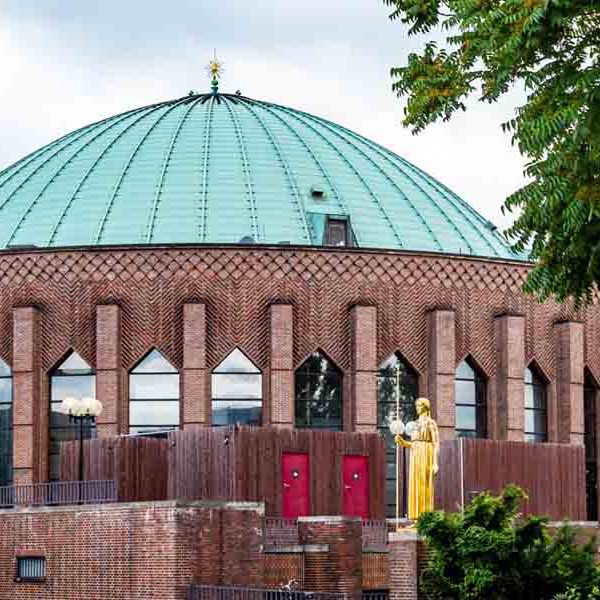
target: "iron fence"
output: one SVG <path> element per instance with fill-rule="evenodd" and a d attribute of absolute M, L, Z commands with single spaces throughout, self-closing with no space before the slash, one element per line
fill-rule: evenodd
<path fill-rule="evenodd" d="M 299 544 L 298 527 L 298 523 L 296 519 L 275 518 L 270 517 L 265 519 L 265 546 L 270 547 L 292 546 Z"/>
<path fill-rule="evenodd" d="M 270 589 L 235 587 L 193 585 L 188 588 L 187 600 L 351 600 L 350 595 L 343 594 L 302 591 L 283 588 L 278 589 L 276 588 Z"/>
<path fill-rule="evenodd" d="M 381 520 L 363 520 L 362 531 L 362 544 L 363 550 L 383 550 L 387 549 L 388 537 L 388 529 L 386 521 Z"/>
<path fill-rule="evenodd" d="M 32 484 L 0 486 L 0 508 L 8 508 L 16 506 L 36 506 L 86 504 L 100 504 L 116 502 L 118 497 L 114 480 L 100 480 L 98 481 L 64 481 Z"/>
<path fill-rule="evenodd" d="M 389 600 L 389 589 L 378 589 L 376 590 L 362 590 L 362 600 Z"/>

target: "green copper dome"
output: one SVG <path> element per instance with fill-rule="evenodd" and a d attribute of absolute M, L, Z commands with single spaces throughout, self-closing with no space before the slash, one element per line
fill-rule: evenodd
<path fill-rule="evenodd" d="M 323 245 L 326 225 L 332 217 L 347 222 L 353 243 L 360 247 L 428 251 L 508 258 L 516 258 L 493 226 L 447 188 L 405 160 L 373 142 L 338 125 L 300 111 L 236 95 L 210 94 L 194 95 L 130 111 L 77 130 L 30 155 L 0 173 L 0 249 L 33 245 L 39 247 L 191 243 L 246 243 Z"/>

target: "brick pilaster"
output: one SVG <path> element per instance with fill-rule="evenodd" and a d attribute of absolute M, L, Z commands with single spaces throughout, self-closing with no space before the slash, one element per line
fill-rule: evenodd
<path fill-rule="evenodd" d="M 418 566 L 417 543 L 418 537 L 416 531 L 412 530 L 391 532 L 388 539 L 390 581 L 389 579 L 390 600 L 417 600 L 418 596 Z"/>
<path fill-rule="evenodd" d="M 19 307 L 13 309 L 13 416 L 14 420 L 13 441 L 14 483 L 27 483 L 45 480 L 46 476 L 41 473 L 41 448 L 47 449 L 49 408 L 42 409 L 40 348 L 41 350 L 41 313 L 36 307 Z M 40 443 L 43 436 L 46 443 Z"/>
<path fill-rule="evenodd" d="M 208 376 L 206 366 L 206 308 L 204 303 L 186 303 L 183 308 L 183 352 L 184 356 L 182 378 L 182 399 L 181 403 L 182 421 L 184 429 L 202 425 L 210 424 L 210 411 L 208 389 Z"/>
<path fill-rule="evenodd" d="M 270 367 L 270 423 L 276 426 L 290 428 L 294 426 L 294 383 L 293 360 L 293 306 L 288 304 L 271 304 L 270 309 L 270 342 L 271 346 Z"/>
<path fill-rule="evenodd" d="M 350 597 L 360 598 L 362 589 L 362 523 L 361 518 L 337 516 L 329 517 L 299 517 L 298 522 L 298 529 L 299 541 L 301 545 L 327 548 L 326 552 L 310 552 L 305 554 L 305 589 L 316 592 L 337 593 L 343 593 Z"/>
<path fill-rule="evenodd" d="M 584 425 L 583 391 L 584 375 L 584 328 L 582 323 L 574 322 L 559 322 L 554 325 L 556 378 L 556 429 L 558 436 L 557 442 L 583 445 Z"/>
<path fill-rule="evenodd" d="M 511 315 L 507 314 L 496 317 L 494 324 L 494 338 L 498 367 L 495 385 L 496 391 L 495 437 L 500 440 L 523 441 L 524 437 L 524 390 L 525 346 L 524 317 L 520 315 Z"/>
<path fill-rule="evenodd" d="M 98 305 L 96 312 L 96 395 L 103 405 L 103 410 L 98 420 L 98 436 L 107 437 L 119 434 L 121 430 L 119 426 L 119 408 L 122 394 L 121 379 L 121 309 L 119 305 Z"/>
<path fill-rule="evenodd" d="M 427 316 L 427 379 L 428 393 L 432 406 L 433 415 L 437 422 L 441 439 L 452 439 L 455 435 L 455 399 L 454 384 L 456 364 L 455 343 L 455 313 L 451 310 L 437 309 L 429 312 Z"/>
<path fill-rule="evenodd" d="M 354 306 L 351 310 L 352 334 L 352 367 L 353 429 L 357 431 L 376 432 L 377 426 L 377 308 L 373 306 Z"/>

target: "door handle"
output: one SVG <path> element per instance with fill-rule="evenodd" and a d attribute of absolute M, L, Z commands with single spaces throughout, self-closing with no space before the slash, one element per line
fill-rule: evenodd
<path fill-rule="evenodd" d="M 345 489 L 352 489 L 352 486 L 345 484 Z"/>
<path fill-rule="evenodd" d="M 289 488 L 291 487 L 290 484 L 288 484 L 284 482 L 283 485 L 284 488 Z"/>

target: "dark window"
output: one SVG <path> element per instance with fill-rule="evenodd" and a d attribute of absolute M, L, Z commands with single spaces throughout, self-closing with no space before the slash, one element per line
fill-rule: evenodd
<path fill-rule="evenodd" d="M 17 581 L 28 582 L 43 581 L 46 577 L 46 559 L 43 557 L 17 557 Z"/>
<path fill-rule="evenodd" d="M 179 428 L 180 422 L 180 388 L 178 371 L 171 364 L 158 350 L 154 349 L 131 371 L 129 378 L 129 432 L 135 434 L 173 430 Z"/>
<path fill-rule="evenodd" d="M 342 430 L 342 375 L 339 369 L 325 356 L 319 352 L 313 352 L 295 373 L 295 417 L 296 427 L 303 428 Z"/>
<path fill-rule="evenodd" d="M 50 426 L 49 473 L 51 482 L 59 479 L 60 442 L 78 439 L 78 426 L 69 422 L 69 416 L 62 412 L 61 404 L 64 399 L 70 397 L 80 399 L 87 397 L 95 398 L 95 375 L 93 370 L 77 352 L 71 352 L 63 362 L 50 373 Z M 83 428 L 83 437 L 87 439 L 96 436 L 96 428 L 94 424 L 85 424 Z"/>
<path fill-rule="evenodd" d="M 594 521 L 598 520 L 598 506 L 597 473 L 598 466 L 597 459 L 597 411 L 598 389 L 595 384 L 590 375 L 586 372 L 584 384 L 584 437 L 586 460 L 586 477 L 587 517 L 589 521 Z"/>
<path fill-rule="evenodd" d="M 262 374 L 246 355 L 236 348 L 228 355 L 212 373 L 212 424 L 216 426 L 235 424 L 253 425 L 257 426 L 261 424 L 262 416 Z"/>
<path fill-rule="evenodd" d="M 10 367 L 0 359 L 0 486 L 12 484 L 13 464 L 13 442 L 12 438 L 13 422 L 12 383 L 12 373 Z"/>
<path fill-rule="evenodd" d="M 485 379 L 474 366 L 469 359 L 465 359 L 458 367 L 455 374 L 456 437 L 483 438 L 487 437 L 486 385 Z"/>
<path fill-rule="evenodd" d="M 326 226 L 325 245 L 332 246 L 337 246 L 341 247 L 350 245 L 349 226 L 347 220 L 343 219 L 328 218 Z"/>
<path fill-rule="evenodd" d="M 394 354 L 380 365 L 377 379 L 378 407 L 378 428 L 386 443 L 386 498 L 387 516 L 396 517 L 396 446 L 392 435 L 389 430 L 389 426 L 392 420 L 399 418 L 405 423 L 416 420 L 415 400 L 418 396 L 418 376 L 415 370 L 407 364 L 399 354 Z"/>
<path fill-rule="evenodd" d="M 531 366 L 525 370 L 525 426 L 524 430 L 526 442 L 547 442 L 547 388 L 546 383 L 535 367 Z"/>

